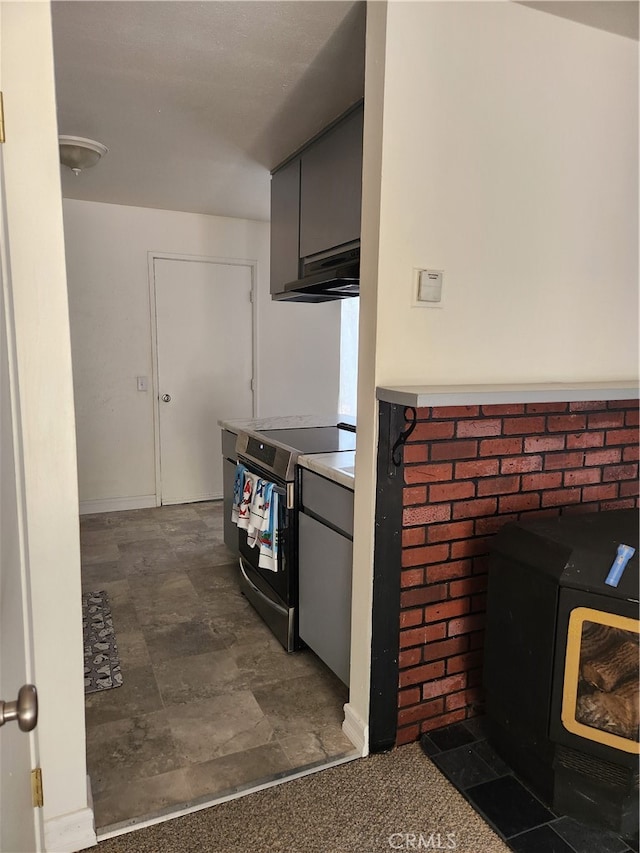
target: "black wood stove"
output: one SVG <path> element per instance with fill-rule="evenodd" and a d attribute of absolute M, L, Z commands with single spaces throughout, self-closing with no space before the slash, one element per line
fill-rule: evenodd
<path fill-rule="evenodd" d="M 629 836 L 638 831 L 638 702 L 639 597 L 638 516 L 636 509 L 566 516 L 543 521 L 510 523 L 495 537 L 490 566 L 484 672 L 487 717 L 493 745 L 527 784 L 558 813 Z M 621 544 L 635 549 L 616 587 L 605 582 Z"/>

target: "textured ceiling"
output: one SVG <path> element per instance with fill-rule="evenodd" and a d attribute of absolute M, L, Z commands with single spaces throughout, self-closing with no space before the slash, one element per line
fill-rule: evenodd
<path fill-rule="evenodd" d="M 109 152 L 97 166 L 76 177 L 62 167 L 64 197 L 159 208 L 259 219 L 269 218 L 269 170 L 362 96 L 364 84 L 365 3 L 305 0 L 236 0 L 115 2 L 68 0 L 52 3 L 59 133 L 94 138 L 109 147 Z"/>

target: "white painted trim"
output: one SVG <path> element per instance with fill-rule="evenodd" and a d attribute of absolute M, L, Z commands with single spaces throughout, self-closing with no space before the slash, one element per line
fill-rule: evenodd
<path fill-rule="evenodd" d="M 180 497 L 169 500 L 165 500 L 162 504 L 166 506 L 201 502 L 206 501 L 215 501 L 224 499 L 222 494 L 205 494 L 198 496 L 190 496 L 182 498 Z"/>
<path fill-rule="evenodd" d="M 97 499 L 81 501 L 79 505 L 79 511 L 80 515 L 107 512 L 157 507 L 156 495 L 143 495 L 137 496 Z"/>
<path fill-rule="evenodd" d="M 87 808 L 47 820 L 44 824 L 45 840 L 45 853 L 75 853 L 88 847 L 94 846 L 98 843 L 94 823 L 94 814 L 92 808 Z"/>
<path fill-rule="evenodd" d="M 350 703 L 344 705 L 345 718 L 342 725 L 342 730 L 345 735 L 353 744 L 359 752 L 362 757 L 368 756 L 369 748 L 368 741 L 369 731 L 369 727 L 361 718 Z"/>
<path fill-rule="evenodd" d="M 151 387 L 153 398 L 155 478 L 156 489 L 155 505 L 162 505 L 161 461 L 160 456 L 159 403 L 157 332 L 157 311 L 155 277 L 155 260 L 177 260 L 189 262 L 199 262 L 249 267 L 251 282 L 252 352 L 253 387 L 252 392 L 252 415 L 255 419 L 258 410 L 259 388 L 257 321 L 257 271 L 258 261 L 254 259 L 227 258 L 149 251 L 147 255 L 149 291 L 150 323 L 152 356 L 152 376 Z"/>
<path fill-rule="evenodd" d="M 639 393 L 638 383 L 633 380 L 614 381 L 578 382 L 572 383 L 562 382 L 440 385 L 424 386 L 381 386 L 376 389 L 376 395 L 379 400 L 399 405 L 416 407 L 531 403 L 597 401 L 636 399 Z"/>

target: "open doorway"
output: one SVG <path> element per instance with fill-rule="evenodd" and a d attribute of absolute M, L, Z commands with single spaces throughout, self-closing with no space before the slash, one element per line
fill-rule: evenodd
<path fill-rule="evenodd" d="M 222 505 L 209 502 L 158 507 L 152 395 L 136 387 L 137 377 L 152 376 L 146 265 L 148 252 L 250 259 L 256 263 L 258 380 L 262 415 L 335 411 L 339 378 L 340 306 L 281 306 L 268 298 L 268 223 L 269 169 L 362 95 L 363 4 L 251 3 L 181 3 L 121 4 L 62 2 L 53 7 L 59 132 L 86 134 L 103 140 L 110 150 L 97 167 L 76 179 L 63 173 L 77 426 L 84 587 L 110 589 L 114 623 L 123 658 L 123 686 L 87 699 L 89 759 L 99 829 L 166 813 L 236 790 L 343 758 L 354 751 L 341 732 L 346 689 L 331 682 L 331 716 L 304 723 L 257 724 L 257 742 L 231 737 L 238 750 L 193 751 L 181 737 L 188 700 L 215 703 L 223 709 L 216 721 L 193 711 L 194 718 L 220 732 L 228 720 L 256 721 L 242 703 L 225 706 L 224 686 L 251 693 L 264 718 L 280 718 L 282 682 L 302 678 L 313 681 L 332 682 L 316 663 L 290 663 L 302 657 L 266 658 L 270 639 L 261 635 L 262 626 L 243 623 L 255 614 L 227 586 L 233 556 L 222 545 Z M 182 759 L 194 766 L 217 761 L 217 781 L 205 790 L 206 771 L 188 773 Z M 222 655 L 243 645 L 252 632 L 260 637 L 260 649 Z M 295 68 L 286 70 L 289 53 L 276 45 L 296 38 Z M 256 775 L 246 774 L 250 750 L 259 750 Z M 116 809 L 118 796 L 134 809 L 126 814 Z M 164 780 L 179 797 L 168 803 Z M 201 732 L 197 740 L 214 744 L 217 738 Z M 138 799 L 146 786 L 151 799 Z M 310 33 L 301 47 L 300 30 Z"/>

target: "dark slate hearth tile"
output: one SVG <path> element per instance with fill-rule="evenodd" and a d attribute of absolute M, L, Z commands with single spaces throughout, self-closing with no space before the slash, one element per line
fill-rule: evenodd
<path fill-rule="evenodd" d="M 484 715 L 471 718 L 466 720 L 461 724 L 473 734 L 475 738 L 479 740 L 487 737 L 487 725 L 486 718 Z"/>
<path fill-rule="evenodd" d="M 588 826 L 569 817 L 564 816 L 553 822 L 552 826 L 557 833 L 568 842 L 576 853 L 591 853 L 595 851 L 599 853 L 622 853 L 627 847 L 627 842 L 623 841 L 612 832 Z"/>
<path fill-rule="evenodd" d="M 528 831 L 514 837 L 509 840 L 509 845 L 515 853 L 575 853 L 572 847 L 567 844 L 561 837 L 557 835 L 549 825 L 544 825 Z M 602 853 L 598 848 L 592 848 L 591 853 Z"/>
<path fill-rule="evenodd" d="M 495 772 L 497 776 L 501 776 L 509 774 L 513 771 L 502 759 L 488 742 L 488 741 L 476 741 L 471 747 Z"/>
<path fill-rule="evenodd" d="M 472 803 L 498 832 L 507 838 L 553 820 L 554 815 L 517 780 L 512 776 L 504 776 L 497 779 L 479 784 L 466 790 L 466 794 Z"/>
<path fill-rule="evenodd" d="M 463 724 L 454 724 L 444 728 L 435 730 L 430 732 L 430 739 L 443 751 L 454 749 L 472 742 L 476 739 L 474 735 L 465 728 Z"/>
<path fill-rule="evenodd" d="M 474 752 L 472 747 L 467 745 L 435 755 L 431 758 L 436 765 L 458 789 L 463 790 L 467 788 L 496 778 L 496 773 Z"/>
<path fill-rule="evenodd" d="M 420 743 L 422 750 L 427 756 L 431 757 L 441 752 L 440 748 L 433 743 L 430 738 L 428 734 L 423 734 L 420 739 Z"/>
<path fill-rule="evenodd" d="M 635 851 L 635 853 L 638 853 L 639 849 L 639 841 L 638 834 L 637 832 L 634 838 L 625 838 L 625 842 L 631 850 Z"/>

